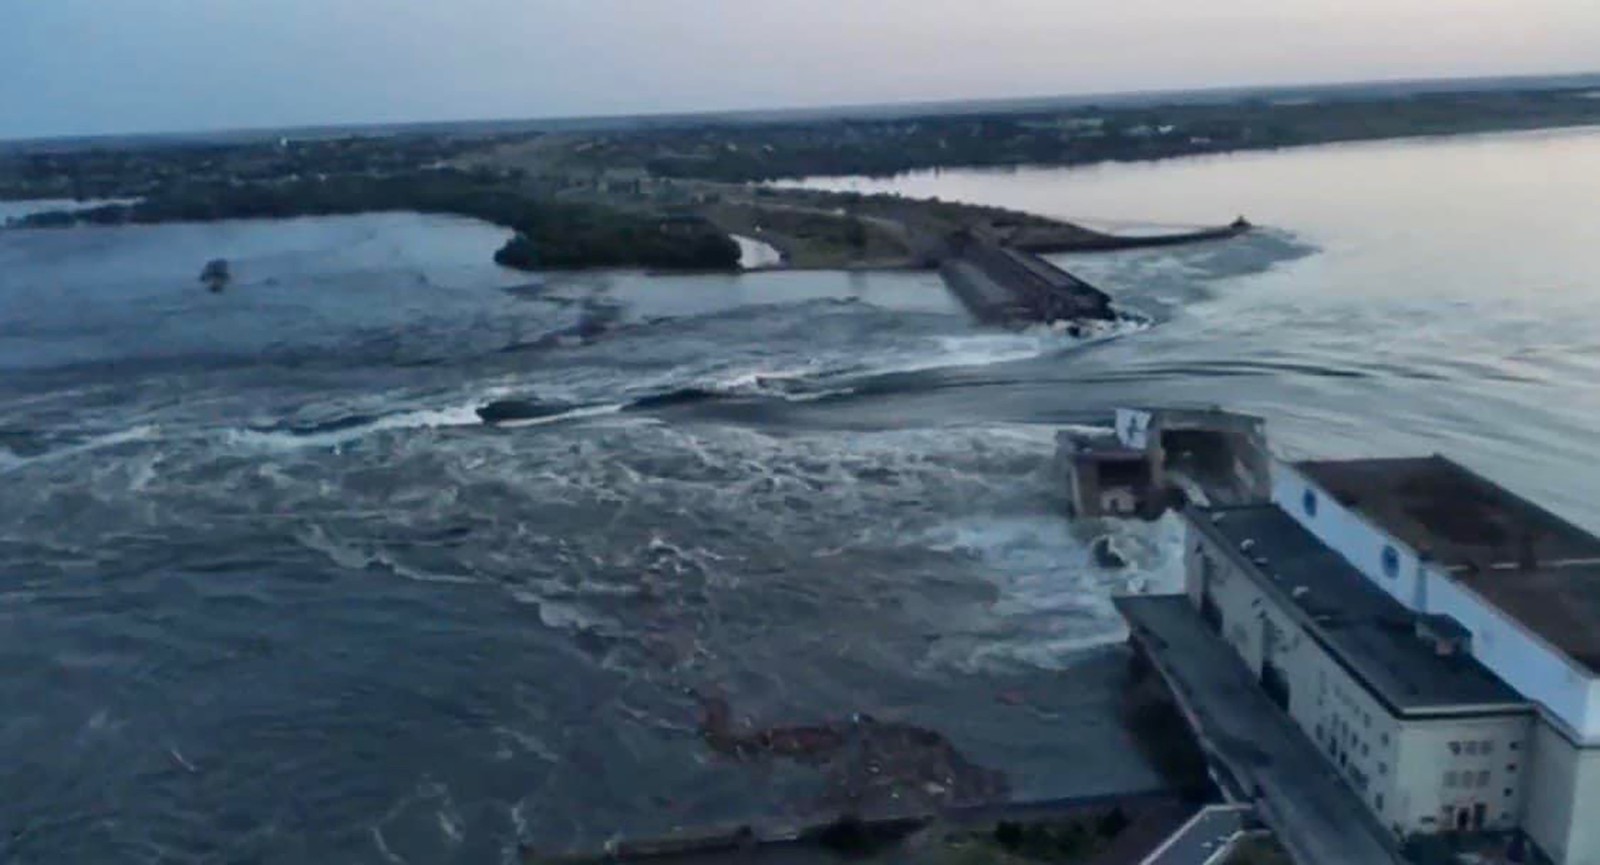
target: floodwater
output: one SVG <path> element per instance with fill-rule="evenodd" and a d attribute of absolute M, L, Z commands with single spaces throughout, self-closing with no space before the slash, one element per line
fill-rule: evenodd
<path fill-rule="evenodd" d="M 1079 170 L 948 171 L 884 180 L 849 178 L 813 181 L 813 185 L 977 201 L 1114 226 L 1188 227 L 1226 223 L 1242 212 L 1264 231 L 1239 243 L 1058 259 L 1121 298 L 1159 311 L 1169 319 L 1152 333 L 1100 348 L 1057 369 L 1056 380 L 1081 404 L 1180 399 L 1221 403 L 1265 414 L 1273 421 L 1275 437 L 1290 454 L 1328 457 L 1441 450 L 1592 526 L 1600 526 L 1591 448 L 1600 417 L 1600 266 L 1600 222 L 1593 218 L 1600 189 L 1600 129 L 1579 130 L 1385 142 L 1106 166 Z M 1256 251 L 1281 244 L 1301 249 L 1263 269 Z M 1021 378 L 1043 376 L 1045 363 L 1014 366 Z M 1020 382 L 1005 399 L 1027 400 L 1038 388 Z"/>
<path fill-rule="evenodd" d="M 1098 424 L 1119 403 L 1217 402 L 1264 414 L 1289 454 L 1339 456 L 1446 451 L 1590 527 L 1600 527 L 1591 434 L 1600 424 L 1600 374 L 1599 134 L 1561 133 L 1312 149 L 1077 170 L 902 177 L 889 188 L 1127 224 L 1205 224 L 1246 214 L 1264 230 L 1227 243 L 1062 260 L 1156 324 L 1095 342 L 975 329 L 929 274 L 774 273 L 656 278 L 626 272 L 532 278 L 488 263 L 504 232 L 468 221 L 404 215 L 0 234 L 0 704 L 0 857 L 12 861 L 510 862 L 520 841 L 555 848 L 695 823 L 819 814 L 821 781 L 807 768 L 720 760 L 699 739 L 697 693 L 718 693 L 760 724 L 807 723 L 859 713 L 938 729 L 975 764 L 1004 770 L 1024 798 L 1143 789 L 1156 781 L 1115 721 L 1122 630 L 1108 603 L 1113 591 L 1174 587 L 1181 548 L 1175 525 L 1067 525 L 1048 465 L 1061 424 Z M 544 405 L 543 417 L 514 427 L 485 427 L 474 409 L 507 397 Z M 1125 572 L 1098 568 L 1087 543 L 1110 532 L 1133 563 Z M 213 296 L 196 276 L 216 256 L 233 263 L 234 284 Z"/>

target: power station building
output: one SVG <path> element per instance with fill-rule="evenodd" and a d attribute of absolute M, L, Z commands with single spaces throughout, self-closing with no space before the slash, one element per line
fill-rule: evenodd
<path fill-rule="evenodd" d="M 1186 596 L 1196 615 L 1236 653 L 1269 696 L 1313 742 L 1379 824 L 1398 838 L 1451 831 L 1520 833 L 1559 865 L 1600 865 L 1600 539 L 1443 457 L 1435 457 L 1271 464 L 1271 495 L 1261 502 L 1186 507 Z"/>

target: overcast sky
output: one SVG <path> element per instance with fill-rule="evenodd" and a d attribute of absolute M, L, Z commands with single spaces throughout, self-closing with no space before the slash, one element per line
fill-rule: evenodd
<path fill-rule="evenodd" d="M 0 0 L 0 137 L 180 130 L 352 122 L 555 116 L 1078 93 L 1230 85 L 1600 70 L 1600 0 Z"/>

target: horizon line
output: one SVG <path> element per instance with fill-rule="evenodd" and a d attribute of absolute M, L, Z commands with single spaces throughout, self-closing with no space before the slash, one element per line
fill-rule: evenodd
<path fill-rule="evenodd" d="M 1497 82 L 1554 82 L 1566 79 L 1592 78 L 1600 86 L 1600 69 L 1541 73 L 1303 81 L 1267 84 L 1257 83 L 1208 85 L 1194 88 L 1162 88 L 981 97 L 944 97 L 873 102 L 817 103 L 759 107 L 737 107 L 705 109 L 676 109 L 628 113 L 564 114 L 416 120 L 368 120 L 125 132 L 69 133 L 12 137 L 0 136 L 0 145 L 8 146 L 125 139 L 148 140 L 238 136 L 242 137 L 267 136 L 273 133 L 375 130 L 474 125 L 567 125 L 620 123 L 630 121 L 659 122 L 753 118 L 765 115 L 797 115 L 811 113 L 840 113 L 893 109 L 917 110 L 944 107 L 1020 104 L 1059 101 L 1091 103 L 1097 100 L 1133 101 L 1163 97 L 1217 95 L 1241 95 L 1254 92 L 1295 91 L 1333 91 L 1366 87 L 1412 87 L 1482 84 Z"/>

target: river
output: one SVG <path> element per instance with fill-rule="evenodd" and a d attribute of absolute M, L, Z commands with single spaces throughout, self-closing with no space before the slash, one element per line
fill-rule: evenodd
<path fill-rule="evenodd" d="M 1020 797 L 1140 790 L 1156 781 L 1115 720 L 1121 629 L 1107 599 L 1117 590 L 1175 586 L 1180 548 L 1173 523 L 1067 526 L 1047 467 L 1059 425 L 1100 422 L 1116 404 L 1209 400 L 1263 413 L 1288 454 L 1333 456 L 1445 450 L 1589 526 L 1600 526 L 1590 442 L 1600 421 L 1600 265 L 1593 260 L 1600 134 L 1564 133 L 1311 149 L 1071 171 L 953 172 L 891 180 L 889 188 L 1124 223 L 1210 223 L 1244 212 L 1265 229 L 1233 243 L 1062 259 L 1156 325 L 1088 345 L 1060 335 L 991 333 L 972 327 L 930 274 L 772 273 L 661 278 L 625 273 L 530 277 L 485 263 L 504 233 L 471 221 L 404 215 L 0 234 L 0 704 L 1 857 L 11 861 L 512 861 L 519 841 L 559 847 L 710 821 L 817 814 L 822 781 L 804 767 L 739 765 L 707 753 L 691 691 L 720 693 L 760 723 L 803 723 L 861 713 L 938 728 L 975 763 L 1007 770 Z M 550 416 L 515 429 L 483 427 L 473 409 L 508 396 L 546 403 Z M 1127 573 L 1098 568 L 1086 543 L 1111 532 L 1135 564 Z M 214 296 L 195 277 L 216 256 L 233 262 L 234 285 Z"/>
<path fill-rule="evenodd" d="M 1600 223 L 1591 217 L 1600 189 L 1600 129 L 1355 144 L 1074 169 L 929 172 L 892 179 L 836 178 L 806 181 L 817 187 L 931 196 L 1018 208 L 1111 228 L 1187 227 L 1225 223 L 1241 212 L 1265 230 L 1242 244 L 1056 259 L 1130 303 L 1154 308 L 1170 318 L 1157 333 L 1098 349 L 1051 374 L 1075 402 L 1181 399 L 1222 403 L 1268 415 L 1277 439 L 1291 455 L 1344 455 L 1445 451 L 1592 526 L 1600 526 L 1600 501 L 1592 497 L 1591 442 L 1600 420 L 1600 289 Z M 1045 363 L 1015 366 L 1023 379 L 1044 371 Z"/>

